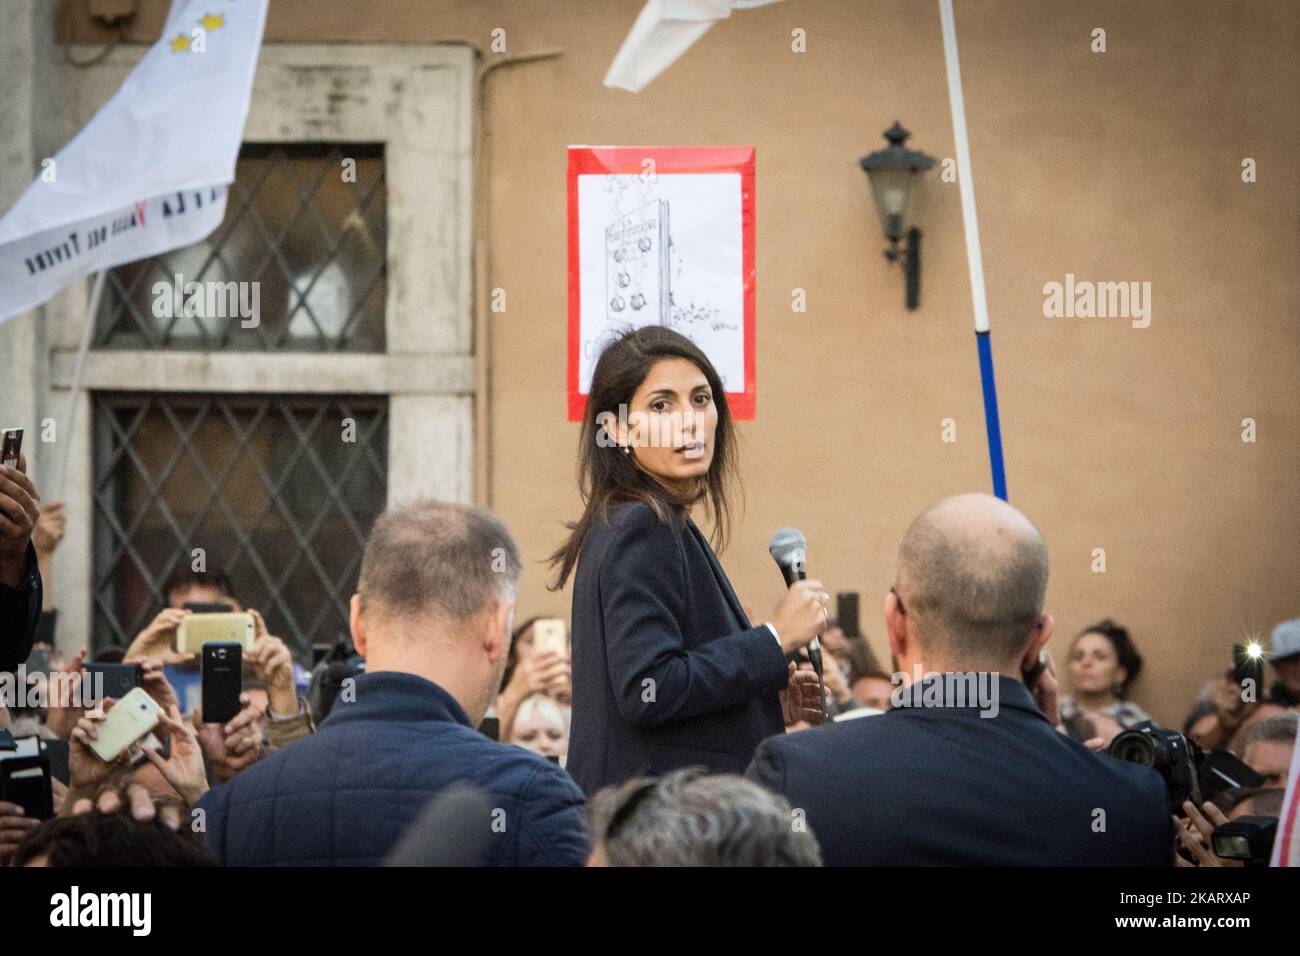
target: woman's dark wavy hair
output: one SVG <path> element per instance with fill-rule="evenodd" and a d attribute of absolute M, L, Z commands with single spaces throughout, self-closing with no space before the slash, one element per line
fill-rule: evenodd
<path fill-rule="evenodd" d="M 549 590 L 561 590 L 576 565 L 583 542 L 597 519 L 607 523 L 610 506 L 620 502 L 643 501 L 651 507 L 660 521 L 668 525 L 688 505 L 703 500 L 714 526 L 713 543 L 715 550 L 722 551 L 729 536 L 731 517 L 730 495 L 734 487 L 737 455 L 735 429 L 720 376 L 703 351 L 685 336 L 661 326 L 648 326 L 625 333 L 602 352 L 596 364 L 580 432 L 578 476 L 584 511 L 579 521 L 565 524 L 571 533 L 565 543 L 550 556 L 549 563 L 560 568 Z M 706 376 L 718 416 L 710 471 L 698 479 L 694 493 L 684 498 L 670 492 L 639 467 L 609 438 L 604 447 L 597 441 L 604 427 L 599 423 L 603 412 L 618 417 L 620 405 L 630 406 L 634 394 L 659 360 L 681 358 L 691 362 Z"/>
<path fill-rule="evenodd" d="M 1118 665 L 1126 670 L 1126 676 L 1121 685 L 1118 696 L 1123 697 L 1140 672 L 1143 661 L 1127 629 L 1108 618 L 1080 631 L 1075 637 L 1071 646 L 1083 636 L 1089 634 L 1097 634 L 1108 639 L 1116 653 Z"/>

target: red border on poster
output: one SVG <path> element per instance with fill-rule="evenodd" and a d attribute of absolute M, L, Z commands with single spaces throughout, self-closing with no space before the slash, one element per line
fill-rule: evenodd
<path fill-rule="evenodd" d="M 733 419 L 750 421 L 755 417 L 756 399 L 755 376 L 755 148 L 750 146 L 676 147 L 574 147 L 568 149 L 567 197 L 568 209 L 568 349 L 567 375 L 568 421 L 581 421 L 587 396 L 579 392 L 580 321 L 581 313 L 580 289 L 578 177 L 585 174 L 643 174 L 645 159 L 654 159 L 656 175 L 695 173 L 738 172 L 741 178 L 743 305 L 744 390 L 726 392 Z"/>

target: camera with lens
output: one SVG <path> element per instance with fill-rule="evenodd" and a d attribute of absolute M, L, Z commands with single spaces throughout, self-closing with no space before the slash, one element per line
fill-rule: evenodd
<path fill-rule="evenodd" d="M 1171 812 L 1181 813 L 1181 804 L 1187 799 L 1199 806 L 1202 801 L 1198 763 L 1199 749 L 1182 734 L 1160 726 L 1151 721 L 1145 721 L 1115 736 L 1107 750 L 1109 755 L 1123 761 L 1150 767 L 1156 770 L 1165 782 Z"/>
<path fill-rule="evenodd" d="M 1182 815 L 1182 802 L 1190 800 L 1196 807 L 1226 790 L 1262 786 L 1263 778 L 1229 751 L 1223 750 L 1204 751 L 1180 733 L 1160 726 L 1152 721 L 1144 721 L 1118 734 L 1108 747 L 1107 753 L 1117 759 L 1153 768 L 1160 774 L 1166 785 L 1167 801 L 1171 814 Z"/>

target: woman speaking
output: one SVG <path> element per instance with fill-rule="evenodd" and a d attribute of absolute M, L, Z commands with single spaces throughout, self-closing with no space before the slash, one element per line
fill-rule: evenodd
<path fill-rule="evenodd" d="M 758 743 L 800 719 L 816 719 L 817 677 L 786 658 L 825 629 L 829 598 L 818 580 L 799 581 L 788 590 L 764 624 L 751 626 L 708 540 L 690 517 L 691 507 L 703 504 L 711 516 L 720 549 L 725 543 L 730 517 L 727 493 L 735 478 L 736 438 L 721 380 L 705 354 L 686 337 L 658 325 L 627 332 L 603 351 L 595 368 L 580 437 L 579 479 L 585 511 L 551 561 L 560 570 L 551 590 L 560 590 L 576 567 L 572 614 L 572 719 L 567 769 L 587 794 L 637 775 L 657 775 L 682 766 L 702 765 L 715 772 L 744 772 Z"/>

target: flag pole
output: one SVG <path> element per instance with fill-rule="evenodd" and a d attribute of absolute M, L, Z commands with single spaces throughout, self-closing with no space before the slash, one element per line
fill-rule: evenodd
<path fill-rule="evenodd" d="M 57 486 L 60 497 L 66 500 L 68 475 L 72 448 L 72 439 L 79 400 L 79 394 L 83 380 L 85 363 L 97 314 L 107 270 L 100 270 L 96 275 L 87 306 L 86 315 L 70 388 L 68 419 L 63 436 L 64 448 L 62 465 Z"/>
<path fill-rule="evenodd" d="M 958 169 L 958 181 L 962 207 L 976 338 L 977 342 L 990 462 L 994 496 L 1007 501 L 1006 483 L 997 400 L 981 249 L 976 214 L 964 104 L 958 56 L 952 0 L 939 0 L 946 69 Z"/>

